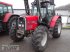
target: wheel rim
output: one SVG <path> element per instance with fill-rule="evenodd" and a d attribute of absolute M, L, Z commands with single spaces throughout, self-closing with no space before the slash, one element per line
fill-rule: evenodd
<path fill-rule="evenodd" d="M 62 23 L 58 24 L 58 34 L 62 33 L 61 32 L 61 24 Z"/>
<path fill-rule="evenodd" d="M 19 33 L 17 32 L 16 35 L 18 38 L 19 38 L 23 37 L 24 34 L 20 34 L 24 32 L 24 23 L 21 21 L 19 21 L 18 26 L 18 30 L 17 31 L 22 31 Z"/>
<path fill-rule="evenodd" d="M 43 39 L 42 39 L 41 44 L 42 46 L 46 46 L 45 45 L 47 41 L 47 35 L 46 31 L 43 35 Z"/>

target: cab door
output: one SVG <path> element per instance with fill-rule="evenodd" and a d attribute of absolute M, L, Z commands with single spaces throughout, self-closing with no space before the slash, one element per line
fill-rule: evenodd
<path fill-rule="evenodd" d="M 0 4 L 0 19 L 3 20 L 5 15 L 8 11 L 8 9 L 6 5 Z"/>
<path fill-rule="evenodd" d="M 51 5 L 49 3 L 47 9 L 48 7 L 48 20 L 50 21 L 55 14 L 55 12 L 54 5 Z"/>
<path fill-rule="evenodd" d="M 0 4 L 0 30 L 1 32 L 3 28 L 2 23 L 3 11 L 3 6 L 4 5 Z"/>

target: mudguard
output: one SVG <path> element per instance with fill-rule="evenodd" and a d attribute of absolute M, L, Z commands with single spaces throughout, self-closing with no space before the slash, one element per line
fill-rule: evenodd
<path fill-rule="evenodd" d="M 8 22 L 9 18 L 13 15 L 10 13 L 6 13 L 4 18 L 3 21 L 4 22 Z"/>
<path fill-rule="evenodd" d="M 6 13 L 4 18 L 3 21 L 4 22 L 8 22 L 11 17 L 14 16 L 20 16 L 15 14 L 10 13 Z"/>
<path fill-rule="evenodd" d="M 53 17 L 50 23 L 50 27 L 53 28 L 55 25 L 58 18 L 61 18 L 61 16 L 53 16 Z"/>

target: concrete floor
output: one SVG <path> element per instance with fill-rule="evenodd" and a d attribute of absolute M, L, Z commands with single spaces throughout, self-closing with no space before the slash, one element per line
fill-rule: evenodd
<path fill-rule="evenodd" d="M 8 35 L 2 34 L 0 32 L 0 52 L 35 52 L 31 45 L 31 38 L 26 38 L 22 41 L 21 42 L 17 42 L 17 43 L 12 41 Z M 70 52 L 70 30 L 68 29 L 66 30 L 62 30 L 61 37 L 57 39 L 49 38 L 48 39 L 48 45 L 45 51 L 46 52 Z M 15 44 L 16 46 L 17 47 L 14 46 Z M 13 46 L 12 47 L 12 45 L 13 45 Z"/>

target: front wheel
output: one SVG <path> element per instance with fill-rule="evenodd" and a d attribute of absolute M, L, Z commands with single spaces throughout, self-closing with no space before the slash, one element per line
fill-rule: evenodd
<path fill-rule="evenodd" d="M 13 16 L 9 21 L 9 34 L 10 38 L 14 41 L 21 41 L 24 37 L 24 21 L 22 20 L 17 21 L 19 22 L 16 21 L 18 17 L 17 16 Z M 19 25 L 19 29 L 17 28 Z M 17 27 L 17 25 L 18 25 L 18 26 Z M 22 27 L 21 28 L 21 26 L 22 26 Z M 23 34 L 20 34 L 21 33 Z"/>
<path fill-rule="evenodd" d="M 44 51 L 47 45 L 47 41 L 48 29 L 44 26 L 38 26 L 34 32 L 33 31 L 32 40 L 32 44 L 36 51 L 37 52 L 39 52 Z"/>

